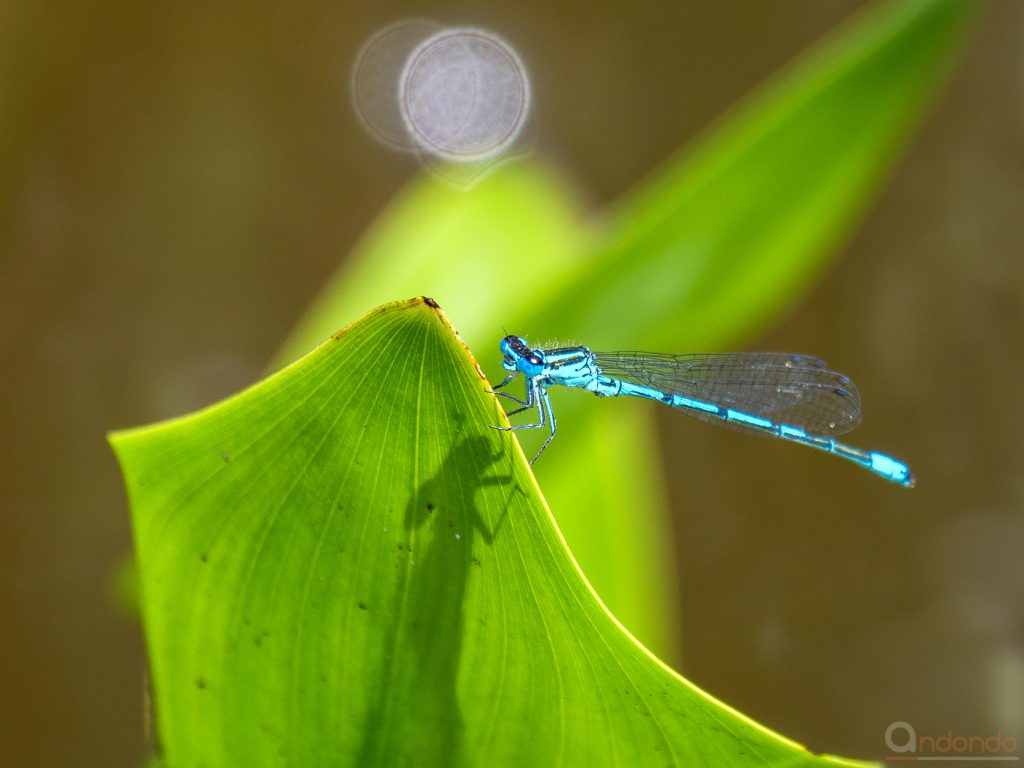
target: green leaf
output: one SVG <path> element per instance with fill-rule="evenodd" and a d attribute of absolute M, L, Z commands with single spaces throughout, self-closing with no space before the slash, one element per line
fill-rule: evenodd
<path fill-rule="evenodd" d="M 433 303 L 415 300 L 382 307 L 291 366 L 247 391 L 194 415 L 111 437 L 124 470 L 133 514 L 160 741 L 168 766 L 351 766 L 743 765 L 825 765 L 839 761 L 810 754 L 714 701 L 655 660 L 608 615 L 575 566 L 512 437 L 488 428 L 501 416 L 468 352 Z"/>

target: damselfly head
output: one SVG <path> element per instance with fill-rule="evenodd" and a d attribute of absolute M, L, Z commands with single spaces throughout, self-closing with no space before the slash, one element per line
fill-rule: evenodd
<path fill-rule="evenodd" d="M 532 350 L 521 336 L 508 335 L 501 340 L 500 347 L 503 357 L 502 365 L 507 370 L 512 371 L 519 370 L 528 376 L 535 376 L 543 366 L 543 353 L 539 350 Z"/>

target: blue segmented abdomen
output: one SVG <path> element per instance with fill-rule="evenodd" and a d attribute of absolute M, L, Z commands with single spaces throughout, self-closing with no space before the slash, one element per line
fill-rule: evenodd
<path fill-rule="evenodd" d="M 678 395 L 667 394 L 650 387 L 612 379 L 608 379 L 604 394 L 611 396 L 622 395 L 636 396 L 658 401 L 693 414 L 717 418 L 728 424 L 815 448 L 848 459 L 889 480 L 909 487 L 914 484 L 914 479 L 908 467 L 900 461 L 881 453 L 862 450 L 831 438 L 812 434 L 799 427 L 781 423 L 733 409 Z"/>

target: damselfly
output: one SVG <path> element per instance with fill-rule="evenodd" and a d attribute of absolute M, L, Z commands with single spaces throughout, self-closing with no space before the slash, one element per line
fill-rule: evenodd
<path fill-rule="evenodd" d="M 631 351 L 596 353 L 583 346 L 549 349 L 531 348 L 522 337 L 508 335 L 501 341 L 502 365 L 510 374 L 491 391 L 495 394 L 512 400 L 522 406 L 506 414 L 510 416 L 536 407 L 538 423 L 496 428 L 504 431 L 549 427 L 551 432 L 530 464 L 542 454 L 556 434 L 556 424 L 547 388 L 557 385 L 582 389 L 603 397 L 631 396 L 654 400 L 682 410 L 698 418 L 751 432 L 769 435 L 809 446 L 850 460 L 886 479 L 910 488 L 915 481 L 907 465 L 884 454 L 847 445 L 833 438 L 855 428 L 861 420 L 860 396 L 851 379 L 828 369 L 823 361 L 810 356 L 781 353 L 748 353 L 673 355 Z M 526 379 L 526 399 L 499 391 L 521 373 Z"/>

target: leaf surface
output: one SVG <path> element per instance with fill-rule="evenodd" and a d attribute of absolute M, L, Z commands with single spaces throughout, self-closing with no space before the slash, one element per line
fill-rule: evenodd
<path fill-rule="evenodd" d="M 706 696 L 655 660 L 614 621 L 582 578 L 511 437 L 488 428 L 500 415 L 473 361 L 438 309 L 421 299 L 381 307 L 288 368 L 246 391 L 190 417 L 114 435 L 112 442 L 124 469 L 132 507 L 160 738 L 168 766 L 328 766 L 771 765 L 835 764 L 765 730 Z"/>

